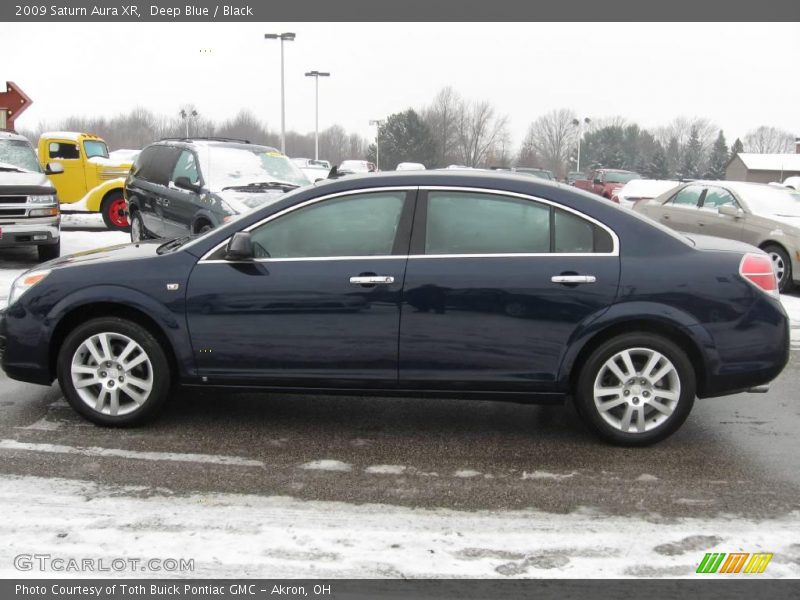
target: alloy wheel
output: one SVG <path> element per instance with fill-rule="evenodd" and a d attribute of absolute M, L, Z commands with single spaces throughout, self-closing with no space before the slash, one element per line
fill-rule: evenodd
<path fill-rule="evenodd" d="M 114 332 L 104 332 L 90 336 L 79 345 L 73 356 L 70 369 L 71 380 L 77 394 L 84 403 L 93 410 L 104 415 L 120 416 L 132 413 L 142 407 L 147 401 L 153 388 L 153 368 L 150 358 L 140 344 L 128 336 Z"/>
<path fill-rule="evenodd" d="M 668 420 L 677 407 L 681 394 L 681 381 L 676 367 L 664 354 L 648 348 L 638 347 L 621 350 L 603 363 L 594 381 L 593 392 L 594 405 L 602 419 L 616 430 L 625 433 L 643 433 L 656 429 Z"/>

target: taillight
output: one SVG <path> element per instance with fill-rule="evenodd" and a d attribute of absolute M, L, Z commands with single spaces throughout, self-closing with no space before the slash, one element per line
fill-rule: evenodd
<path fill-rule="evenodd" d="M 739 274 L 746 280 L 765 292 L 779 298 L 778 281 L 773 266 L 772 261 L 767 255 L 748 253 L 743 256 L 740 263 Z"/>

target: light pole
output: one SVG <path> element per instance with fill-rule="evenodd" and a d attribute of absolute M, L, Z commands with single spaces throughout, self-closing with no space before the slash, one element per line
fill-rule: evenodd
<path fill-rule="evenodd" d="M 285 89 L 284 66 L 284 41 L 295 41 L 296 33 L 286 32 L 287 33 L 275 34 L 265 34 L 265 39 L 279 39 L 281 43 L 281 152 L 285 154 L 286 153 L 285 134 Z"/>
<path fill-rule="evenodd" d="M 198 112 L 193 109 L 190 112 L 185 109 L 181 109 L 179 113 L 181 117 L 185 123 L 186 133 L 186 137 L 189 138 L 190 131 L 189 130 L 189 119 L 198 117 Z"/>
<path fill-rule="evenodd" d="M 379 143 L 380 129 L 384 122 L 384 120 L 380 119 L 370 120 L 369 123 L 371 125 L 376 126 L 376 171 L 380 171 L 379 154 Z"/>
<path fill-rule="evenodd" d="M 319 160 L 319 86 L 319 77 L 330 77 L 330 72 L 322 72 L 314 70 L 315 71 L 305 72 L 306 77 L 315 77 L 315 160 Z"/>
<path fill-rule="evenodd" d="M 583 126 L 584 124 L 588 125 L 592 120 L 586 116 L 582 121 L 576 118 L 572 120 L 572 125 L 578 127 L 578 141 L 577 150 L 576 171 L 580 171 L 580 163 L 581 145 Z"/>

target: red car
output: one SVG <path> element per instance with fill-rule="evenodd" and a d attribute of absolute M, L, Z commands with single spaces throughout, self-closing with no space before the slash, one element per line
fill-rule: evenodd
<path fill-rule="evenodd" d="M 635 172 L 616 169 L 598 169 L 590 172 L 590 179 L 577 179 L 574 184 L 578 188 L 595 193 L 602 196 L 607 199 L 611 200 L 615 191 L 620 188 L 626 183 L 634 179 L 642 179 L 641 175 Z"/>

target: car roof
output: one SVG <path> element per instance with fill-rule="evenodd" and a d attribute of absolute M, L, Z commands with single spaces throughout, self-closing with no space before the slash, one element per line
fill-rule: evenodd
<path fill-rule="evenodd" d="M 23 140 L 29 142 L 26 137 L 21 135 L 14 131 L 0 129 L 0 139 L 4 139 Z"/>
<path fill-rule="evenodd" d="M 341 182 L 352 182 L 352 188 L 372 186 L 378 187 L 391 186 L 417 186 L 480 187 L 502 190 L 509 184 L 523 184 L 528 188 L 532 185 L 538 187 L 559 188 L 574 191 L 573 187 L 564 185 L 551 180 L 537 179 L 507 171 L 494 171 L 478 169 L 444 169 L 440 170 L 390 171 L 344 175 L 334 180 L 328 180 L 314 184 L 318 186 L 327 185 L 332 181 Z"/>
<path fill-rule="evenodd" d="M 155 142 L 155 144 L 164 145 L 172 145 L 187 148 L 218 147 L 239 148 L 247 150 L 262 150 L 268 152 L 281 152 L 274 147 L 257 144 L 252 144 L 246 141 L 242 140 L 202 139 L 180 138 L 171 139 L 167 138 Z"/>

